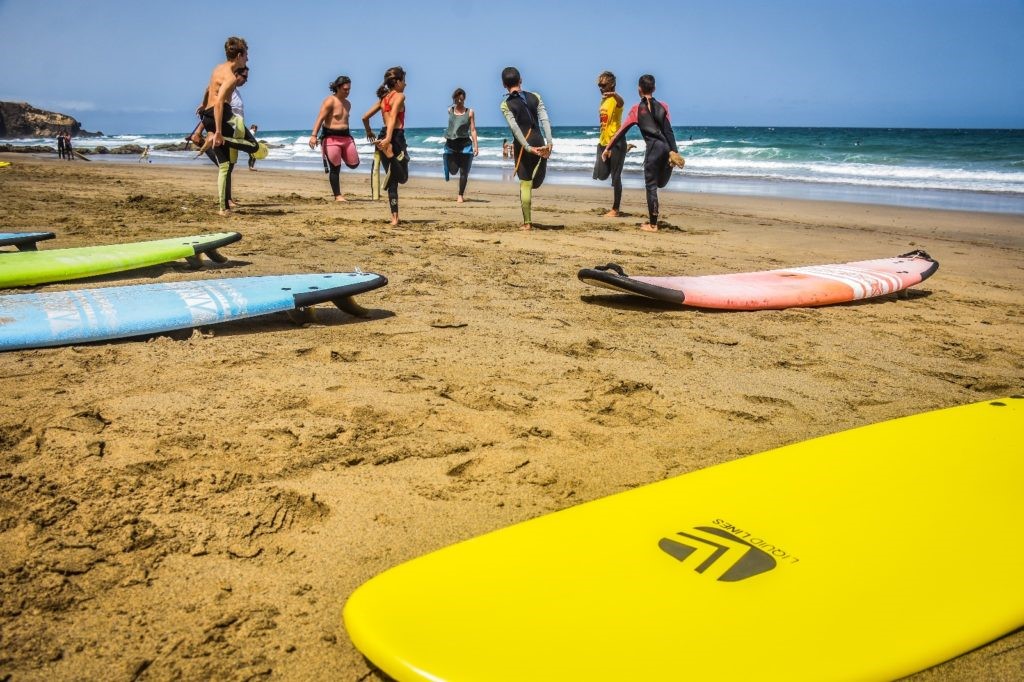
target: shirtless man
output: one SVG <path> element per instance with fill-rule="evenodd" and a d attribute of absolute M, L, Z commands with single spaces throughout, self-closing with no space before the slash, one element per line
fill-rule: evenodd
<path fill-rule="evenodd" d="M 253 153 L 258 149 L 258 143 L 245 137 L 245 130 L 236 130 L 231 121 L 233 115 L 230 104 L 232 94 L 237 86 L 237 74 L 246 68 L 248 55 L 246 40 L 232 36 L 225 42 L 225 61 L 214 68 L 203 100 L 201 115 L 203 126 L 210 133 L 204 147 L 211 147 L 218 166 L 219 210 L 220 215 L 230 215 L 228 203 L 230 197 L 228 186 L 231 166 L 229 148 Z"/>
<path fill-rule="evenodd" d="M 332 93 L 323 100 L 309 140 L 309 147 L 314 150 L 322 137 L 322 154 L 325 172 L 329 174 L 329 180 L 335 200 L 339 202 L 346 201 L 342 195 L 340 187 L 340 171 L 342 162 L 351 169 L 358 168 L 360 161 L 355 142 L 350 133 L 349 122 L 351 104 L 348 98 L 351 88 L 351 79 L 347 76 L 340 76 L 328 85 Z"/>

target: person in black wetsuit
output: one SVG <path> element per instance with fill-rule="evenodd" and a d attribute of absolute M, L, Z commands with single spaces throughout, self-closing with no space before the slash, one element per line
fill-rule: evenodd
<path fill-rule="evenodd" d="M 646 73 L 638 80 L 638 93 L 642 100 L 632 107 L 625 121 L 609 142 L 601 157 L 606 161 L 610 158 L 613 147 L 632 125 L 638 126 L 646 144 L 644 163 L 644 172 L 649 218 L 649 222 L 639 227 L 646 231 L 657 231 L 659 214 L 658 189 L 667 186 L 673 167 L 682 167 L 684 162 L 679 154 L 671 123 L 668 105 L 654 98 L 655 77 Z"/>
<path fill-rule="evenodd" d="M 520 72 L 514 67 L 506 67 L 501 73 L 502 83 L 508 93 L 501 105 L 501 110 L 513 135 L 513 155 L 516 172 L 520 181 L 520 195 L 523 218 L 522 230 L 532 230 L 532 190 L 541 186 L 545 178 L 547 161 L 552 151 L 552 137 L 550 121 L 542 99 L 538 93 L 523 91 Z"/>

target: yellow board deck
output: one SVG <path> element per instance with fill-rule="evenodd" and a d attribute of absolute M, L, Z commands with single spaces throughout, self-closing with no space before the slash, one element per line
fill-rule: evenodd
<path fill-rule="evenodd" d="M 755 679 L 787 680 L 892 679 L 932 666 L 1024 625 L 1024 542 L 1024 395 L 902 418 L 780 448 L 591 502 L 466 541 L 390 569 L 356 589 L 344 609 L 344 622 L 354 644 L 383 671 L 400 681 Z"/>

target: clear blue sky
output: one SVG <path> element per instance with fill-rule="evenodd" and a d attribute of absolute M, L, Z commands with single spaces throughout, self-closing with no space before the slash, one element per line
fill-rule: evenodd
<path fill-rule="evenodd" d="M 250 45 L 250 81 L 243 91 L 248 119 L 269 130 L 310 128 L 330 80 L 342 73 L 353 78 L 352 107 L 357 116 L 370 105 L 385 68 L 399 63 L 408 70 L 408 126 L 443 126 L 452 89 L 463 86 L 481 125 L 501 125 L 499 71 L 508 64 L 520 67 L 526 88 L 542 93 L 555 125 L 595 125 L 598 101 L 595 77 L 605 68 L 615 72 L 626 101 L 634 101 L 636 78 L 647 71 L 657 76 L 659 98 L 670 103 L 676 125 L 967 127 L 1024 127 L 1024 0 L 706 0 L 477 2 L 470 0 L 235 2 L 149 2 L 145 0 L 0 0 L 3 64 L 0 70 L 0 100 L 16 100 L 74 115 L 86 129 L 109 133 L 186 131 L 213 66 L 223 59 L 223 42 L 230 34 L 245 37 Z"/>

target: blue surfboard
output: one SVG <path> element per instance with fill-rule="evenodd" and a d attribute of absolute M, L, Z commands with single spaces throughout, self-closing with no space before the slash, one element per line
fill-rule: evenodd
<path fill-rule="evenodd" d="M 32 251 L 37 250 L 37 242 L 55 238 L 54 232 L 0 232 L 0 247 L 7 246 L 15 246 L 20 251 Z"/>
<path fill-rule="evenodd" d="M 300 309 L 328 301 L 349 313 L 360 315 L 366 312 L 352 301 L 352 296 L 384 286 L 388 279 L 376 273 L 346 272 L 334 273 L 216 279 L 0 296 L 0 351 L 64 345 L 145 335 Z"/>

